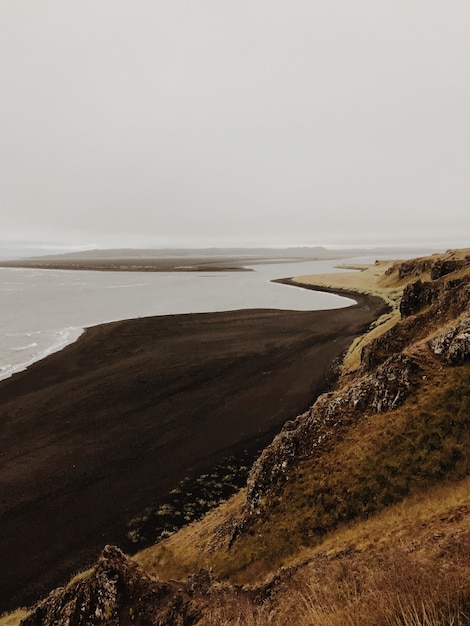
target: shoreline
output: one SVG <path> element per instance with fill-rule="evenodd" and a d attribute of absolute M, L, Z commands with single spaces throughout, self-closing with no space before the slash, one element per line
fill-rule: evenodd
<path fill-rule="evenodd" d="M 351 289 L 337 288 L 318 285 L 314 283 L 310 284 L 301 282 L 295 277 L 286 278 L 276 279 L 271 282 L 288 285 L 313 291 L 328 293 L 353 300 L 359 306 L 367 305 L 368 299 L 372 297 L 376 297 L 378 296 L 373 296 Z"/>
<path fill-rule="evenodd" d="M 7 371 L 7 373 L 0 373 L 0 383 L 5 380 L 9 379 L 16 374 L 27 370 L 32 365 L 45 359 L 52 354 L 59 352 L 69 345 L 75 343 L 82 335 L 86 329 L 85 327 L 67 327 L 58 332 L 60 339 L 54 344 L 45 349 L 25 362 L 14 365 L 5 365 L 0 368 L 0 372 L 4 372 Z M 64 338 L 64 334 L 66 334 L 67 338 Z"/>
<path fill-rule="evenodd" d="M 94 322 L 64 327 L 59 330 L 34 330 L 32 334 L 41 333 L 52 338 L 36 352 L 26 352 L 22 361 L 12 362 L 5 359 L 0 365 L 0 382 L 7 380 L 18 373 L 24 371 L 34 364 L 46 358 L 51 354 L 59 351 L 78 340 L 86 329 L 120 321 L 136 319 L 143 317 L 182 314 L 187 314 L 186 311 L 174 311 L 141 315 L 136 313 L 129 315 L 117 315 L 107 319 L 100 319 Z M 289 279 L 269 279 L 269 283 L 278 283 L 297 288 L 302 285 L 296 284 Z M 330 309 L 352 306 L 355 301 L 354 298 L 347 298 L 343 303 L 336 306 L 332 303 L 326 308 Z M 300 307 L 284 309 L 274 305 L 273 310 L 326 310 L 322 308 L 305 309 Z M 196 307 L 194 313 L 217 312 L 218 311 Z M 220 307 L 219 312 L 224 311 L 237 310 L 239 307 L 227 308 Z M 243 307 L 239 310 L 249 310 L 249 308 L 260 308 L 259 307 Z M 47 272 L 50 270 L 38 267 L 39 271 Z M 342 298 L 331 289 L 330 294 Z M 319 294 L 323 289 L 311 289 Z"/>
<path fill-rule="evenodd" d="M 302 412 L 332 383 L 339 363 L 349 344 L 379 316 L 386 306 L 379 298 L 364 296 L 367 302 L 343 308 L 318 311 L 292 311 L 253 309 L 216 313 L 170 315 L 121 321 L 88 328 L 77 341 L 0 383 L 0 402 L 6 417 L 1 449 L 0 490 L 4 513 L 0 520 L 0 544 L 4 567 L 0 579 L 1 611 L 20 605 L 29 604 L 93 560 L 105 543 L 115 543 L 130 551 L 133 547 L 125 541 L 128 523 L 154 502 L 156 507 L 181 480 L 195 479 L 228 457 L 264 447 L 287 420 Z"/>

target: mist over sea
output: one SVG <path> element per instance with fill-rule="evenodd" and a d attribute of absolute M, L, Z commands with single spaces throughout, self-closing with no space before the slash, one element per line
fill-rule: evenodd
<path fill-rule="evenodd" d="M 254 308 L 269 308 L 289 310 L 318 310 L 350 306 L 354 301 L 339 296 L 273 283 L 272 279 L 309 274 L 342 271 L 334 267 L 339 261 L 311 261 L 296 263 L 275 263 L 251 266 L 252 272 L 168 272 L 163 273 L 105 272 L 0 268 L 0 381 L 36 361 L 76 340 L 86 327 L 107 322 L 147 316 L 220 311 Z M 354 259 L 354 262 L 373 262 L 374 259 Z"/>

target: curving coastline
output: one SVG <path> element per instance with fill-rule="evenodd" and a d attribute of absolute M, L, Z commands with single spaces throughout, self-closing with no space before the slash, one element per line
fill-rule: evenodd
<path fill-rule="evenodd" d="M 227 457 L 249 452 L 254 457 L 259 449 L 266 445 L 285 421 L 303 411 L 334 379 L 335 366 L 352 340 L 359 335 L 387 308 L 380 298 L 355 294 L 356 305 L 341 309 L 307 312 L 252 310 L 145 318 L 113 323 L 88 329 L 79 340 L 0 384 L 0 403 L 4 424 L 1 441 L 0 495 L 3 513 L 0 519 L 0 549 L 4 566 L 0 575 L 0 611 L 31 602 L 93 560 L 106 543 L 116 543 L 128 552 L 133 549 L 126 538 L 127 522 L 173 489 L 180 479 L 199 476 Z"/>

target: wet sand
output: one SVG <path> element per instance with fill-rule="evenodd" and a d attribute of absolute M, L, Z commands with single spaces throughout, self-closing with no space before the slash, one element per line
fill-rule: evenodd
<path fill-rule="evenodd" d="M 0 451 L 0 611 L 31 603 L 92 561 L 106 543 L 115 543 L 128 552 L 133 549 L 126 537 L 127 523 L 169 493 L 183 479 L 199 476 L 229 456 L 255 454 L 281 428 L 282 424 L 304 410 L 332 382 L 337 364 L 350 342 L 386 309 L 381 299 L 357 295 L 357 305 L 337 310 L 305 312 L 253 310 L 144 318 L 113 323 L 91 328 L 75 343 L 0 383 L 1 442 Z"/>

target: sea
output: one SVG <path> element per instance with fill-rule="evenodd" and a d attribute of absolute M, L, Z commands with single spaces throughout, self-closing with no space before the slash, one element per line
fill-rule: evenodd
<path fill-rule="evenodd" d="M 362 257 L 337 261 L 278 262 L 250 266 L 246 272 L 115 272 L 0 268 L 0 380 L 5 379 L 74 341 L 81 335 L 85 328 L 109 322 L 140 317 L 247 309 L 317 310 L 332 309 L 350 306 L 354 301 L 340 296 L 274 283 L 275 279 L 311 274 L 345 271 L 335 266 L 346 263 L 370 263 L 376 259 Z"/>

